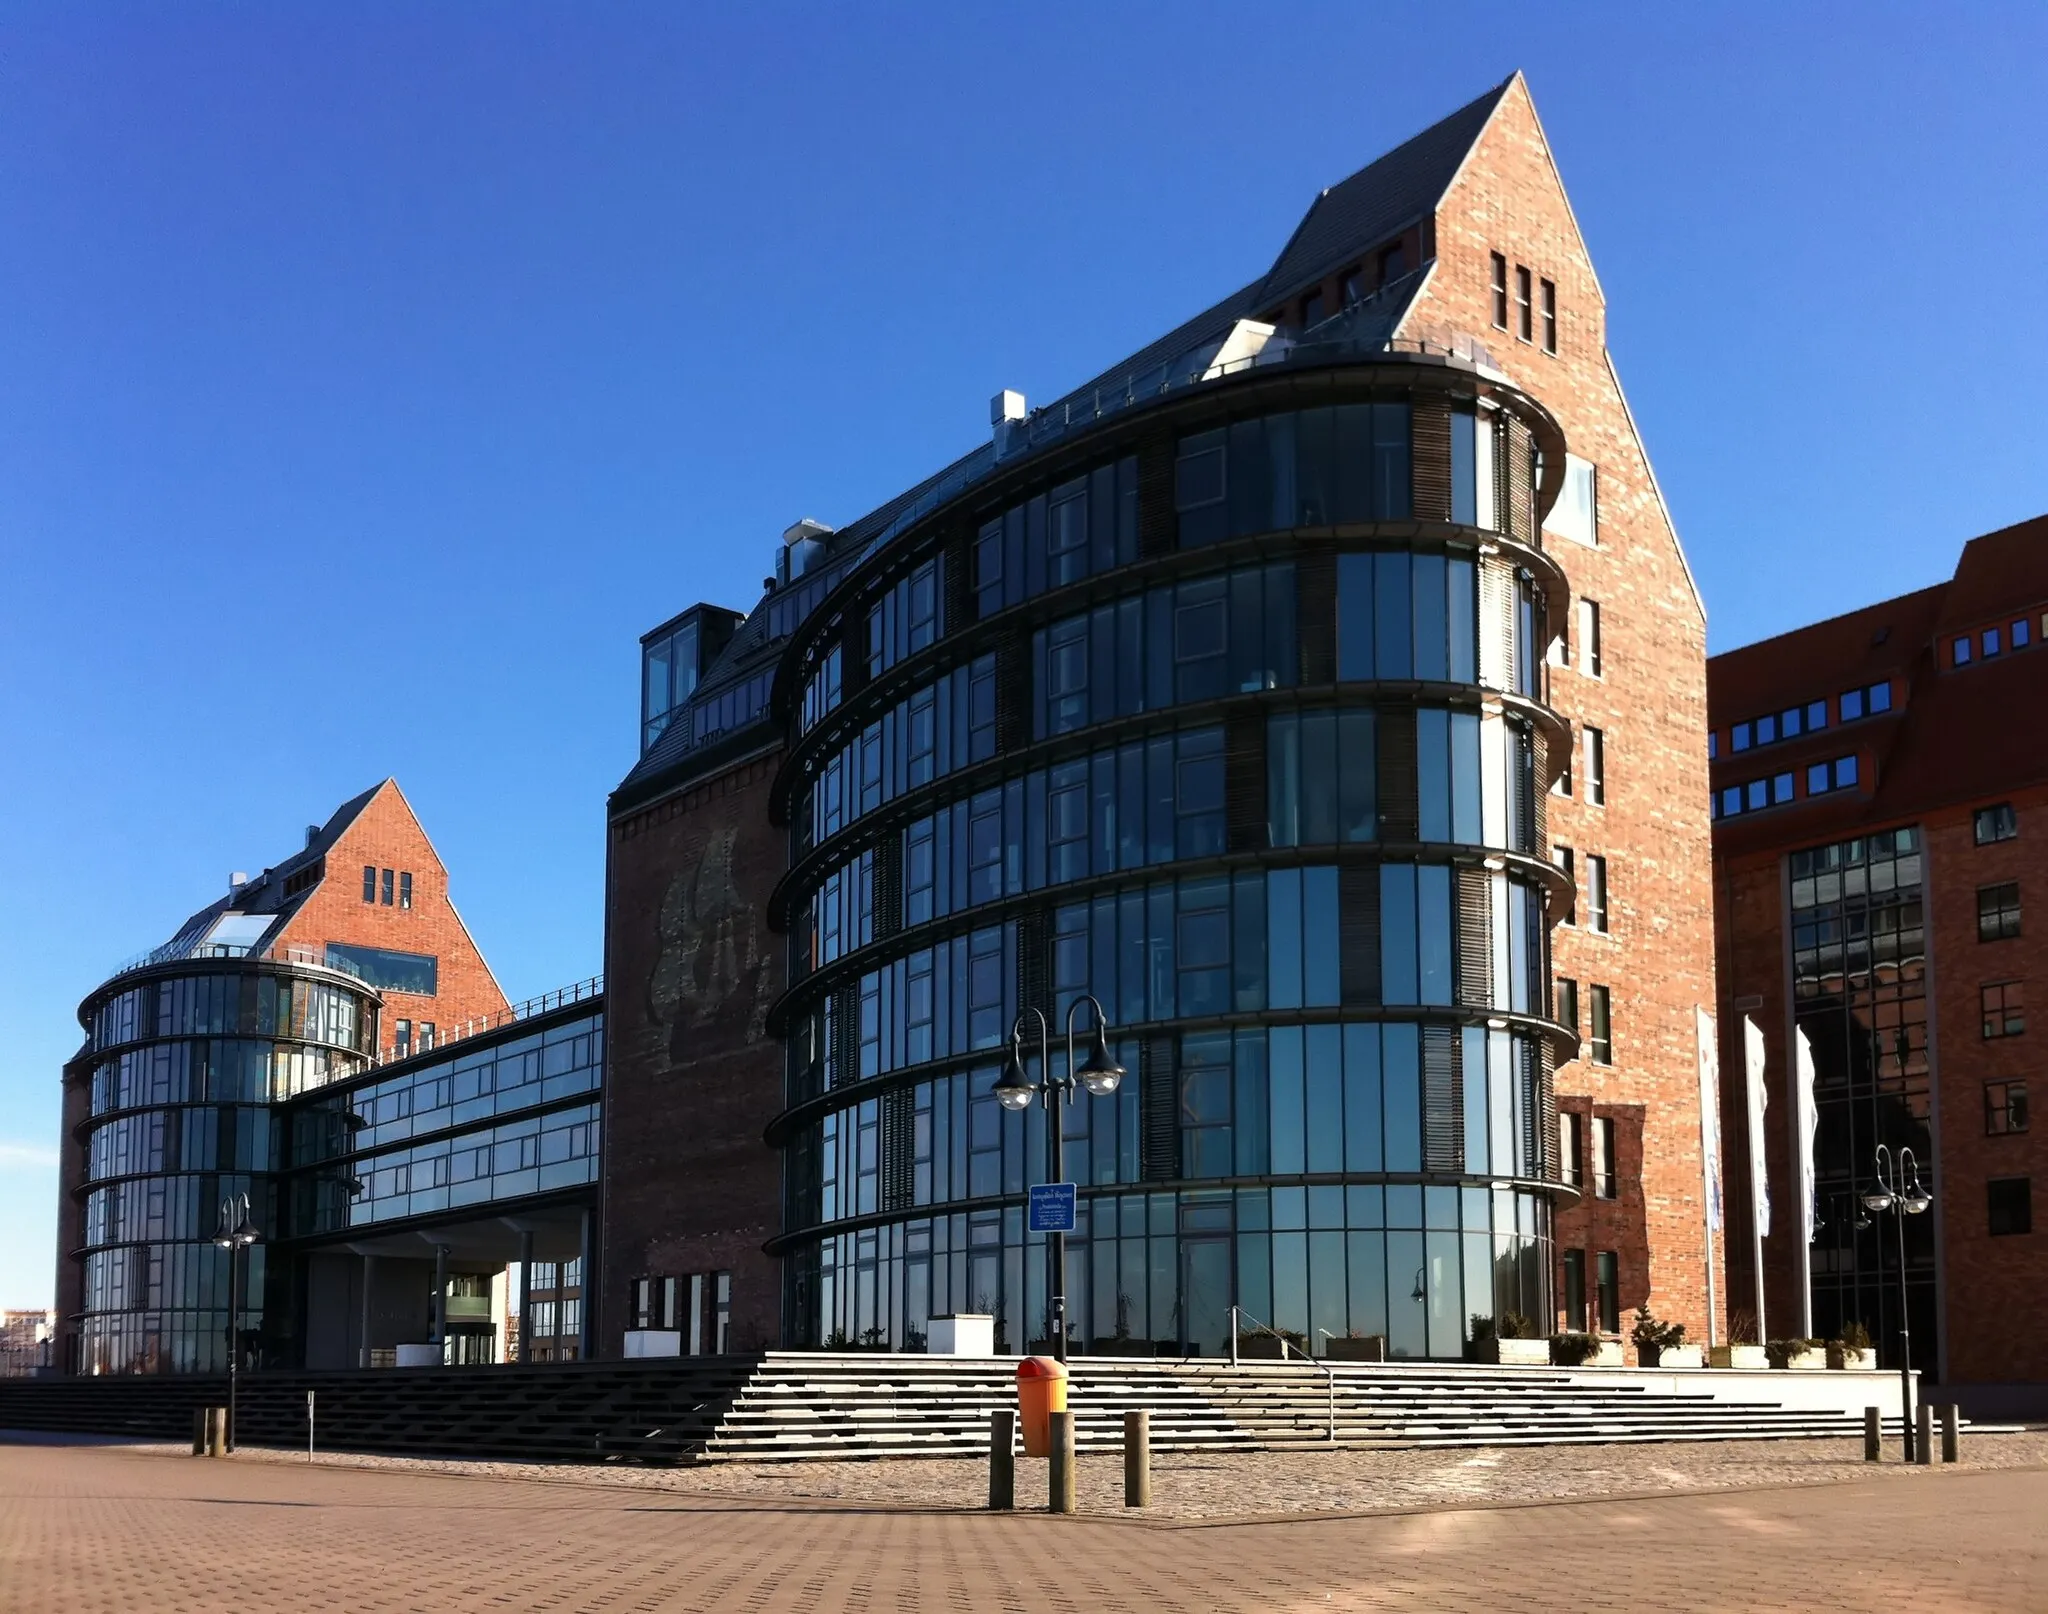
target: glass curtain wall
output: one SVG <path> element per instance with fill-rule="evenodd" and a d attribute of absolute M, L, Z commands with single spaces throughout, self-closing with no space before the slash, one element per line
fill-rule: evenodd
<path fill-rule="evenodd" d="M 264 1239 L 244 1259 L 235 1329 L 247 1359 L 260 1359 L 266 1345 L 267 1243 L 279 1234 L 273 1174 L 282 1168 L 273 1105 L 291 1096 L 367 1070 L 376 1044 L 376 997 L 368 988 L 336 975 L 234 960 L 153 975 L 90 1000 L 80 1015 L 88 1032 L 89 1094 L 80 1370 L 88 1373 L 201 1371 L 225 1368 L 228 1358 L 229 1255 L 213 1243 L 223 1199 L 244 1193 Z"/>
<path fill-rule="evenodd" d="M 1867 1218 L 1858 1197 L 1874 1185 L 1876 1147 L 1911 1148 L 1930 1187 L 1935 1165 L 1929 1122 L 1932 1076 L 1929 1042 L 1922 847 L 1919 829 L 1906 827 L 1795 853 L 1790 858 L 1789 913 L 1797 1027 L 1812 1047 L 1818 1120 L 1814 1160 L 1821 1227 L 1811 1251 L 1815 1333 L 1833 1338 L 1847 1321 L 1862 1321 L 1880 1348 L 1880 1365 L 1897 1366 L 1902 1295 L 1897 1235 L 1891 1214 Z M 1906 1217 L 1904 1293 L 1919 1366 L 1938 1362 L 1933 1215 Z"/>
<path fill-rule="evenodd" d="M 1068 1344 L 1073 1351 L 1224 1353 L 1233 1305 L 1324 1353 L 1345 1336 L 1383 1336 L 1396 1358 L 1459 1357 L 1476 1318 L 1548 1314 L 1548 857 L 1541 831 L 1545 595 L 1503 527 L 1533 455 L 1510 453 L 1505 416 L 1464 409 L 1430 434 L 1456 532 L 1415 540 L 1418 437 L 1406 400 L 1264 416 L 1182 438 L 1158 482 L 1125 457 L 980 525 L 961 592 L 982 618 L 1048 593 L 1044 609 L 1007 639 L 947 620 L 934 673 L 917 680 L 915 648 L 867 726 L 794 763 L 788 1050 L 785 1239 L 789 1343 L 921 1349 L 933 1315 L 987 1311 L 1007 1352 L 1050 1344 L 1046 1241 L 1025 1231 L 1022 1195 L 1049 1172 L 1046 1110 L 1006 1113 L 993 1095 L 1011 1025 L 1026 1004 L 1060 1020 L 1088 992 L 1107 1006 L 1126 1079 L 1109 1100 L 1080 1096 L 1058 1116 L 1081 1219 L 1067 1246 Z M 806 730 L 841 705 L 842 636 L 802 669 Z M 1117 577 L 1163 524 L 1175 567 L 1122 590 Z M 1247 536 L 1265 540 L 1258 560 L 1202 552 Z M 1147 512 L 1142 490 L 1156 485 L 1171 511 Z"/>

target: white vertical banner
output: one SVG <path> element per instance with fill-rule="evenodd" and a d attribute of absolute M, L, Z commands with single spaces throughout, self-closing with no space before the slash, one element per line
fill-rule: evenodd
<path fill-rule="evenodd" d="M 1751 1191 L 1757 1344 L 1767 1337 L 1763 1256 L 1763 1241 L 1771 1227 L 1771 1205 L 1764 1145 L 1764 1119 L 1768 1101 L 1765 1083 L 1766 1052 L 1763 1032 L 1746 1014 L 1743 1018 L 1748 1143 L 1751 1166 Z"/>
<path fill-rule="evenodd" d="M 1801 1337 L 1812 1336 L 1811 1273 L 1811 1248 L 1819 1228 L 1815 1151 L 1818 1117 L 1815 1095 L 1815 1072 L 1811 1045 L 1803 1029 L 1795 1031 L 1795 1083 L 1792 1121 L 1801 1200 L 1803 1237 L 1798 1247 L 1801 1303 Z"/>
<path fill-rule="evenodd" d="M 1702 1178 L 1706 1241 L 1707 1344 L 1717 1344 L 1715 1238 L 1723 1226 L 1720 1151 L 1718 1030 L 1714 1016 L 1696 1006 L 1696 1042 L 1699 1084 Z"/>

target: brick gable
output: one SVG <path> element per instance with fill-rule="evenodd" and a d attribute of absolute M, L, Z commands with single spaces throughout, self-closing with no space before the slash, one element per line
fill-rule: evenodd
<path fill-rule="evenodd" d="M 1603 677 L 1580 672 L 1575 621 L 1573 666 L 1549 669 L 1550 701 L 1575 727 L 1597 726 L 1605 737 L 1606 806 L 1588 806 L 1581 778 L 1576 798 L 1550 798 L 1550 838 L 1576 850 L 1582 894 L 1588 855 L 1609 859 L 1611 933 L 1561 927 L 1553 934 L 1554 973 L 1579 981 L 1583 1016 L 1589 983 L 1607 984 L 1613 993 L 1614 1065 L 1575 1061 L 1558 1071 L 1559 1104 L 1615 1119 L 1622 1164 L 1641 1161 L 1616 1200 L 1563 1202 L 1555 1226 L 1560 1249 L 1618 1252 L 1623 1311 L 1641 1302 L 1706 1337 L 1707 1255 L 1703 1225 L 1695 1009 L 1715 1005 L 1707 780 L 1704 617 L 1699 598 L 1607 353 L 1604 298 L 1525 85 L 1518 75 L 1501 99 L 1435 213 L 1436 266 L 1401 329 L 1403 337 L 1478 337 L 1505 372 L 1556 416 L 1574 453 L 1598 466 L 1599 548 L 1550 537 L 1545 548 L 1564 566 L 1574 595 L 1600 602 Z M 1540 305 L 1534 344 L 1514 334 L 1513 265 L 1557 285 L 1559 335 L 1556 355 L 1543 352 Z M 1510 330 L 1493 326 L 1492 253 L 1510 262 Z"/>
<path fill-rule="evenodd" d="M 385 990 L 379 1040 L 381 1055 L 391 1057 L 395 1021 L 432 1022 L 443 1040 L 467 1022 L 507 1011 L 509 1003 L 450 899 L 447 870 L 395 780 L 385 780 L 325 853 L 323 875 L 289 920 L 274 946 L 305 950 L 317 961 L 331 942 L 434 956 L 438 960 L 436 991 L 432 996 Z M 412 900 L 409 909 L 382 903 L 382 870 L 412 874 Z M 363 902 L 363 871 L 366 866 L 379 870 L 378 902 Z"/>

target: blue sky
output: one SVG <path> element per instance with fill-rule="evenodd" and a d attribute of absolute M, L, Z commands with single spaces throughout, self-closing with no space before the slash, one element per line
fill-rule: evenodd
<path fill-rule="evenodd" d="M 2048 143 L 2048 13 L 2035 6 L 1910 7 L 1374 6 L 1286 12 L 1258 6 L 131 6 L 0 6 L 0 1110 L 0 1306 L 43 1303 L 51 1287 L 58 1068 L 78 1042 L 75 1003 L 98 979 L 372 781 L 398 776 L 450 866 L 456 900 L 514 998 L 588 975 L 600 966 L 603 796 L 633 760 L 637 634 L 697 598 L 750 606 L 783 526 L 804 514 L 843 524 L 973 443 L 1000 386 L 1047 399 L 1263 269 L 1316 191 L 1509 74 L 1527 71 L 1609 298 L 1611 344 L 1725 648 L 1943 577 L 1964 538 L 2048 510 L 2030 362 L 2048 347 L 2048 196 L 2034 171 Z"/>

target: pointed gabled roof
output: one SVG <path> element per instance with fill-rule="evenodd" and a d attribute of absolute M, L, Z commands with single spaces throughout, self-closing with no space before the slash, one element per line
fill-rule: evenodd
<path fill-rule="evenodd" d="M 1260 285 L 1259 302 L 1279 301 L 1340 266 L 1341 260 L 1374 245 L 1435 210 L 1512 81 L 1512 77 L 1319 195 Z"/>

